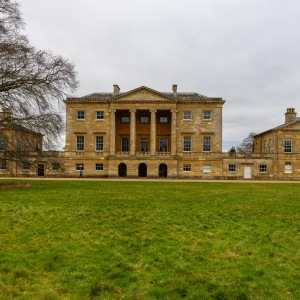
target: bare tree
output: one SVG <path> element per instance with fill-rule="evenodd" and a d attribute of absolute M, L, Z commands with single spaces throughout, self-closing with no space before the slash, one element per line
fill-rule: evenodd
<path fill-rule="evenodd" d="M 242 143 L 236 147 L 236 151 L 240 153 L 252 153 L 253 151 L 253 136 L 254 136 L 257 134 L 252 132 L 242 141 Z"/>
<path fill-rule="evenodd" d="M 32 132 L 34 136 L 43 136 L 45 149 L 54 149 L 57 138 L 64 130 L 64 121 L 60 112 L 67 92 L 72 92 L 77 88 L 78 84 L 74 65 L 66 59 L 59 55 L 55 55 L 51 52 L 37 49 L 31 45 L 26 35 L 22 34 L 23 22 L 19 8 L 19 4 L 10 0 L 0 0 L 0 108 L 5 112 L 9 111 L 12 113 L 3 113 L 0 118 L 0 133 L 4 132 L 1 128 L 13 132 Z M 6 142 L 1 146 L 7 145 L 6 151 L 12 149 L 12 144 Z M 30 138 L 30 134 L 22 134 L 23 138 Z M 3 138 L 7 140 L 7 136 Z"/>

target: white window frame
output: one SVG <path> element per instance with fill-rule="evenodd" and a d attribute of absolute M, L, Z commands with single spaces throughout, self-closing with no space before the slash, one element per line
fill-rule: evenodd
<path fill-rule="evenodd" d="M 105 117 L 104 111 L 96 111 L 96 120 L 104 120 L 104 115 Z"/>
<path fill-rule="evenodd" d="M 102 172 L 104 170 L 104 166 L 103 163 L 96 163 L 95 166 L 95 171 L 100 172 Z"/>
<path fill-rule="evenodd" d="M 159 141 L 159 152 L 168 152 L 168 138 L 160 138 Z"/>
<path fill-rule="evenodd" d="M 183 120 L 192 120 L 192 112 L 190 111 L 184 111 L 183 114 Z"/>
<path fill-rule="evenodd" d="M 229 164 L 228 167 L 228 172 L 231 173 L 236 173 L 236 165 L 234 164 Z"/>
<path fill-rule="evenodd" d="M 203 120 L 208 121 L 212 120 L 212 111 L 206 110 L 204 111 L 203 112 Z"/>
<path fill-rule="evenodd" d="M 130 139 L 127 137 L 123 137 L 125 138 L 121 138 L 121 152 L 129 152 L 130 148 Z M 127 141 L 127 145 L 123 144 L 123 140 L 125 142 L 126 139 Z M 125 146 L 127 146 L 126 149 L 128 150 L 122 150 L 125 149 Z M 123 147 L 124 145 L 124 148 Z"/>
<path fill-rule="evenodd" d="M 160 114 L 159 121 L 160 119 L 160 123 L 168 123 L 168 115 L 166 114 Z"/>
<path fill-rule="evenodd" d="M 77 120 L 85 120 L 85 111 L 77 111 Z"/>
<path fill-rule="evenodd" d="M 204 136 L 203 139 L 203 152 L 210 152 L 212 151 L 211 138 L 210 136 Z"/>
<path fill-rule="evenodd" d="M 191 172 L 191 164 L 183 164 L 183 172 Z"/>
<path fill-rule="evenodd" d="M 129 113 L 125 113 L 121 115 L 121 123 L 129 123 L 130 121 L 130 117 Z"/>
<path fill-rule="evenodd" d="M 85 137 L 83 136 L 76 136 L 76 150 L 77 152 L 81 152 L 85 151 Z"/>
<path fill-rule="evenodd" d="M 292 139 L 284 139 L 284 153 L 292 153 Z"/>
<path fill-rule="evenodd" d="M 290 162 L 286 162 L 284 166 L 284 173 L 287 174 L 292 174 L 292 163 Z"/>
<path fill-rule="evenodd" d="M 267 165 L 265 164 L 260 164 L 259 167 L 259 172 L 262 173 L 267 173 Z"/>
<path fill-rule="evenodd" d="M 203 173 L 211 173 L 211 165 L 209 164 L 204 164 L 203 167 Z"/>
<path fill-rule="evenodd" d="M 149 123 L 149 114 L 145 113 L 143 114 L 141 114 L 140 117 L 140 123 Z"/>
<path fill-rule="evenodd" d="M 102 136 L 96 136 L 95 139 L 95 151 L 99 152 L 103 152 L 104 148 L 104 137 Z"/>
<path fill-rule="evenodd" d="M 192 150 L 192 137 L 190 136 L 184 136 L 183 139 L 183 152 L 191 152 Z"/>
<path fill-rule="evenodd" d="M 76 171 L 80 171 L 81 169 L 84 170 L 84 163 L 76 163 Z"/>

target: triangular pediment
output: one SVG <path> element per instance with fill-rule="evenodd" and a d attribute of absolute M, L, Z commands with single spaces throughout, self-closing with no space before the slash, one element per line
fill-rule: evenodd
<path fill-rule="evenodd" d="M 173 97 L 146 87 L 142 86 L 143 87 L 140 87 L 118 95 L 115 95 L 112 101 L 113 102 L 176 102 L 176 101 Z"/>

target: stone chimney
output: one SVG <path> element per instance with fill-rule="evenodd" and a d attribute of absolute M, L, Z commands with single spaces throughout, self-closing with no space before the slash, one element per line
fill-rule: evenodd
<path fill-rule="evenodd" d="M 0 119 L 3 119 L 11 117 L 11 113 L 10 108 L 2 108 L 2 112 L 0 112 Z"/>
<path fill-rule="evenodd" d="M 113 85 L 114 89 L 113 93 L 114 95 L 118 95 L 120 93 L 120 89 L 118 85 Z"/>
<path fill-rule="evenodd" d="M 287 123 L 295 121 L 297 118 L 297 113 L 296 113 L 294 108 L 287 108 L 287 112 L 285 114 L 285 123 Z"/>
<path fill-rule="evenodd" d="M 172 87 L 173 93 L 174 94 L 172 95 L 177 96 L 177 85 L 175 84 L 174 83 Z"/>

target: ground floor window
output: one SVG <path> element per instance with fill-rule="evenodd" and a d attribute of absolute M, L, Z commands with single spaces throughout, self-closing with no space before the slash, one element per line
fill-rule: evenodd
<path fill-rule="evenodd" d="M 264 165 L 260 165 L 260 173 L 267 173 L 267 165 L 263 164 Z"/>
<path fill-rule="evenodd" d="M 6 161 L 4 160 L 0 160 L 0 170 L 6 170 Z"/>
<path fill-rule="evenodd" d="M 103 164 L 101 163 L 96 163 L 95 166 L 95 170 L 98 171 L 103 171 Z"/>
<path fill-rule="evenodd" d="M 84 164 L 81 163 L 77 163 L 76 166 L 76 171 L 84 170 Z"/>
<path fill-rule="evenodd" d="M 211 165 L 203 165 L 203 173 L 210 173 L 211 171 Z"/>
<path fill-rule="evenodd" d="M 52 170 L 55 171 L 59 171 L 60 169 L 60 164 L 58 163 L 53 163 L 52 166 Z"/>
<path fill-rule="evenodd" d="M 191 164 L 184 164 L 183 167 L 183 171 L 186 172 L 190 172 L 191 170 Z"/>
<path fill-rule="evenodd" d="M 236 165 L 234 164 L 229 164 L 228 171 L 231 173 L 235 173 L 236 171 Z"/>
<path fill-rule="evenodd" d="M 30 164 L 28 162 L 24 162 L 23 164 L 23 168 L 21 169 L 25 170 L 25 171 L 30 169 Z"/>
<path fill-rule="evenodd" d="M 284 169 L 284 173 L 289 174 L 293 173 L 292 172 L 292 163 L 290 162 L 286 162 L 285 165 Z"/>

